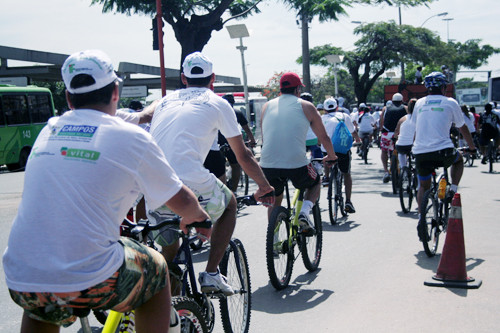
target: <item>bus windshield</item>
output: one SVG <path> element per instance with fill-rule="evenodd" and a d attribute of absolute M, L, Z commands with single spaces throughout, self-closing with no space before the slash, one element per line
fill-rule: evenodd
<path fill-rule="evenodd" d="M 6 165 L 9 171 L 23 170 L 25 166 L 32 147 L 40 131 L 45 125 L 50 117 L 55 115 L 54 105 L 51 93 L 49 89 L 30 86 L 26 87 L 4 86 L 0 85 L 0 165 Z"/>

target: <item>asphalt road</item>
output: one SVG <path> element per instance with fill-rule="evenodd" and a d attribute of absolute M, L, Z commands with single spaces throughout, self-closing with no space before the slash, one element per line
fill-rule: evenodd
<path fill-rule="evenodd" d="M 466 252 L 466 268 L 469 275 L 484 282 L 479 289 L 440 288 L 423 286 L 435 274 L 441 255 L 428 259 L 416 234 L 417 215 L 414 211 L 406 215 L 401 212 L 398 198 L 392 194 L 390 183 L 383 184 L 379 149 L 374 148 L 369 152 L 370 164 L 364 165 L 357 157 L 351 162 L 354 182 L 353 201 L 357 212 L 350 215 L 337 226 L 331 226 L 328 221 L 326 187 L 322 191 L 321 203 L 324 232 L 323 253 L 319 271 L 312 273 L 306 271 L 299 256 L 295 264 L 290 286 L 282 291 L 275 291 L 268 281 L 265 257 L 266 212 L 263 207 L 249 207 L 242 211 L 234 235 L 242 240 L 249 258 L 253 295 L 251 332 L 287 333 L 291 331 L 320 332 L 500 332 L 500 243 L 498 239 L 500 232 L 500 173 L 488 174 L 486 166 L 479 164 L 465 169 L 460 188 Z M 22 194 L 23 173 L 0 172 L 0 225 L 5 232 L 0 235 L 0 246 L 5 249 L 9 230 Z M 21 311 L 10 299 L 3 278 L 0 282 L 0 301 L 3 309 L 0 313 L 0 332 L 14 332 L 19 330 Z M 77 332 L 80 324 L 75 324 L 61 332 Z M 206 256 L 206 250 L 197 255 L 196 260 L 201 263 Z M 214 331 L 222 332 L 219 321 Z M 494 166 L 500 171 L 500 163 Z M 439 252 L 442 252 L 443 238 Z M 204 268 L 199 262 L 198 269 Z"/>

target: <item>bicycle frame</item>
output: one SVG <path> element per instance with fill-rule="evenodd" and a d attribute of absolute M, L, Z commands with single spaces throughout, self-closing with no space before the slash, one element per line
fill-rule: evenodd
<path fill-rule="evenodd" d="M 286 197 L 287 201 L 287 207 L 289 211 L 291 219 L 290 228 L 290 234 L 291 236 L 288 241 L 289 243 L 288 245 L 291 247 L 296 236 L 299 224 L 298 218 L 298 214 L 293 212 L 300 212 L 303 202 L 303 192 L 299 189 L 295 189 L 294 194 L 291 200 L 290 199 L 288 181 L 285 186 Z"/>

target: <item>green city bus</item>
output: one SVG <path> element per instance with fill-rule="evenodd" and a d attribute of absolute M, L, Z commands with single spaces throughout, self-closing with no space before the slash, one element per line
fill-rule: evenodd
<path fill-rule="evenodd" d="M 54 105 L 51 93 L 49 89 L 34 86 L 22 87 L 7 85 L 0 85 L 0 165 L 6 165 L 9 171 L 23 170 L 26 165 L 32 147 L 40 131 L 45 125 L 50 117 L 55 115 Z"/>

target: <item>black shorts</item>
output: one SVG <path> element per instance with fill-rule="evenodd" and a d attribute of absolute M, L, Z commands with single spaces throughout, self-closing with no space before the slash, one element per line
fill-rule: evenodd
<path fill-rule="evenodd" d="M 406 154 L 407 155 L 411 153 L 412 145 L 396 145 L 396 149 L 398 153 L 402 154 Z"/>
<path fill-rule="evenodd" d="M 282 194 L 284 190 L 285 183 L 289 179 L 291 180 L 294 187 L 302 190 L 305 189 L 310 188 L 319 183 L 320 176 L 310 162 L 308 165 L 301 167 L 293 169 L 262 168 L 263 172 L 271 186 L 273 186 L 275 190 L 275 195 L 278 196 Z"/>
<path fill-rule="evenodd" d="M 341 172 L 346 174 L 349 173 L 350 173 L 351 159 L 351 151 L 349 150 L 347 154 L 337 153 L 336 154 L 338 158 L 337 163 L 338 163 L 338 167 Z M 324 154 L 325 157 L 326 155 L 326 153 L 322 153 Z"/>
<path fill-rule="evenodd" d="M 206 168 L 218 178 L 225 174 L 225 160 L 223 154 L 219 151 L 214 150 L 210 150 L 204 163 L 204 167 Z"/>
<path fill-rule="evenodd" d="M 479 137 L 479 140 L 480 146 L 486 146 L 488 145 L 490 140 L 492 139 L 497 140 L 499 139 L 499 132 L 496 128 L 486 127 L 488 126 L 483 126 L 483 128 Z"/>
<path fill-rule="evenodd" d="M 440 167 L 444 167 L 448 168 L 457 161 L 460 156 L 459 152 L 454 148 L 446 148 L 438 151 L 420 154 L 415 154 L 415 162 L 417 173 L 420 177 L 426 177 L 430 176 L 435 169 Z"/>

